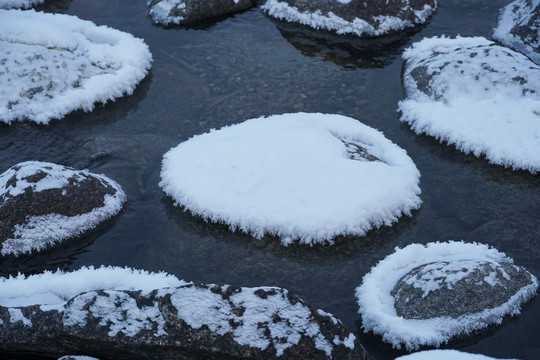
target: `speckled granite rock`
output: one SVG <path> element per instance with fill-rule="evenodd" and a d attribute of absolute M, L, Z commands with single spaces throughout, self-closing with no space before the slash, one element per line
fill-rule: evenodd
<path fill-rule="evenodd" d="M 139 291 L 103 290 L 82 293 L 60 306 L 41 306 L 35 305 L 18 308 L 0 306 L 0 350 L 8 352 L 36 352 L 53 354 L 82 353 L 104 359 L 275 359 L 277 355 L 281 359 L 369 359 L 368 355 L 355 337 L 334 316 L 309 306 L 297 297 L 280 288 L 269 287 L 259 288 L 242 288 L 227 286 L 189 284 L 174 288 L 165 288 L 148 292 Z"/>
<path fill-rule="evenodd" d="M 147 0 L 147 4 L 150 8 L 149 13 L 155 23 L 159 23 L 165 25 L 178 24 L 186 24 L 246 9 L 256 4 L 256 0 Z"/>
<path fill-rule="evenodd" d="M 15 165 L 0 175 L 0 242 L 2 255 L 18 255 L 40 250 L 65 240 L 79 235 L 118 213 L 127 198 L 118 184 L 102 175 L 93 174 L 85 170 L 79 171 L 52 163 L 29 161 Z"/>

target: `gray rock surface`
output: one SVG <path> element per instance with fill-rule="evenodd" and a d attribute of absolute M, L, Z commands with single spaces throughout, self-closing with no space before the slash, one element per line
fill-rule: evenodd
<path fill-rule="evenodd" d="M 164 25 L 177 24 L 188 24 L 193 22 L 243 10 L 255 5 L 256 0 L 147 0 L 147 4 L 150 8 L 149 13 L 155 23 L 160 23 Z"/>
<path fill-rule="evenodd" d="M 318 29 L 325 29 L 335 31 L 340 34 L 350 33 L 360 36 L 377 36 L 407 28 L 425 22 L 435 9 L 437 5 L 437 0 L 390 0 L 386 1 L 372 0 L 268 0 L 262 7 L 268 14 L 276 18 L 292 22 L 297 22 Z"/>
<path fill-rule="evenodd" d="M 524 269 L 510 263 L 480 262 L 463 260 L 451 262 L 437 262 L 423 265 L 414 269 L 400 279 L 390 294 L 396 299 L 394 305 L 398 315 L 408 319 L 426 319 L 447 316 L 453 318 L 468 314 L 479 313 L 487 309 L 492 309 L 504 304 L 521 289 L 532 284 L 533 280 L 530 273 Z"/>
<path fill-rule="evenodd" d="M 369 359 L 368 355 L 355 337 L 334 316 L 309 306 L 297 297 L 280 288 L 242 288 L 227 286 L 189 284 L 174 288 L 165 288 L 149 292 L 109 290 L 90 291 L 76 296 L 63 305 L 52 309 L 44 309 L 37 305 L 15 308 L 0 307 L 0 350 L 7 352 L 35 352 L 51 354 L 81 353 L 105 359 L 273 359 L 278 356 L 282 359 Z"/>
<path fill-rule="evenodd" d="M 69 238 L 77 236 L 116 214 L 120 211 L 126 197 L 118 184 L 104 176 L 84 171 L 79 171 L 51 163 L 31 161 L 17 164 L 0 175 L 0 242 L 2 255 L 18 255 L 38 251 Z"/>

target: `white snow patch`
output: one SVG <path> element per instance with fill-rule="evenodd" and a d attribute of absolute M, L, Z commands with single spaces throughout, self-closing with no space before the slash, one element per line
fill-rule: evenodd
<path fill-rule="evenodd" d="M 151 55 L 145 43 L 129 34 L 68 15 L 43 13 L 34 11 L 0 10 L 0 65 L 0 121 L 7 123 L 18 120 L 29 119 L 41 124 L 47 124 L 52 118 L 59 118 L 76 109 L 91 111 L 95 103 L 111 101 L 126 94 L 132 94 L 135 87 L 146 75 L 151 63 Z"/>
<path fill-rule="evenodd" d="M 49 246 L 69 238 L 77 236 L 119 213 L 126 200 L 126 196 L 119 184 L 105 176 L 91 173 L 85 170 L 80 171 L 71 169 L 52 163 L 30 161 L 18 164 L 0 175 L 0 196 L 4 196 L 4 199 L 22 194 L 27 188 L 31 188 L 34 193 L 49 189 L 59 188 L 68 185 L 68 179 L 74 177 L 76 181 L 82 180 L 86 175 L 90 175 L 100 180 L 103 184 L 112 186 L 116 191 L 113 195 L 107 194 L 104 198 L 104 206 L 95 208 L 90 212 L 74 216 L 66 216 L 54 213 L 45 215 L 28 217 L 24 224 L 15 226 L 14 237 L 6 239 L 2 245 L 1 255 L 18 255 L 31 252 L 35 250 L 39 251 Z M 39 172 L 46 173 L 45 177 L 33 184 L 24 179 Z M 16 179 L 16 183 L 8 183 L 14 175 Z M 19 172 L 14 169 L 20 167 Z"/>
<path fill-rule="evenodd" d="M 337 345 L 343 345 L 351 349 L 351 350 L 354 349 L 355 344 L 354 343 L 356 338 L 354 334 L 350 334 L 348 337 L 343 340 L 339 339 L 340 338 L 336 335 L 333 341 L 334 344 Z"/>
<path fill-rule="evenodd" d="M 0 0 L 0 9 L 14 9 L 12 8 L 21 9 L 26 9 L 43 3 L 45 1 L 43 0 Z"/>
<path fill-rule="evenodd" d="M 185 12 L 186 6 L 185 2 L 181 0 L 162 0 L 150 8 L 149 13 L 154 23 L 160 23 L 165 25 L 174 24 L 180 24 L 184 17 L 180 16 L 169 16 L 172 9 L 176 8 Z M 147 0 L 147 5 L 150 6 L 152 0 Z"/>
<path fill-rule="evenodd" d="M 395 359 L 396 360 L 435 360 L 433 359 L 442 360 L 497 360 L 497 359 L 479 354 L 475 354 L 457 351 L 458 350 L 426 350 L 402 356 Z M 517 360 L 515 359 L 505 359 L 508 360 Z M 499 360 L 505 360 L 504 358 Z"/>
<path fill-rule="evenodd" d="M 99 359 L 87 356 L 81 355 L 67 355 L 59 358 L 58 360 L 99 360 Z"/>
<path fill-rule="evenodd" d="M 8 310 L 10 317 L 10 321 L 11 323 L 15 323 L 20 321 L 26 326 L 32 326 L 32 324 L 31 320 L 25 317 L 21 310 L 22 309 L 14 308 L 9 308 Z"/>
<path fill-rule="evenodd" d="M 461 151 L 479 156 L 484 155 L 492 163 L 516 169 L 524 169 L 534 173 L 540 170 L 540 66 L 534 64 L 528 58 L 505 47 L 497 46 L 492 42 L 481 37 L 451 39 L 443 37 L 421 40 L 405 51 L 403 57 L 407 61 L 404 76 L 404 82 L 408 98 L 399 103 L 399 109 L 402 113 L 401 121 L 410 124 L 413 131 L 419 134 L 423 133 L 454 145 Z M 426 66 L 428 73 L 437 72 L 429 85 L 435 94 L 430 96 L 418 90 L 417 85 L 411 74 L 413 68 Z M 520 82 L 526 81 L 525 86 L 533 91 L 526 92 Z"/>
<path fill-rule="evenodd" d="M 433 13 L 434 9 L 427 5 L 421 10 L 414 11 L 416 19 L 414 23 L 394 16 L 377 16 L 372 19 L 363 19 L 356 17 L 353 21 L 349 21 L 342 18 L 331 12 L 323 14 L 321 10 L 300 12 L 296 7 L 289 5 L 286 1 L 272 0 L 267 0 L 261 8 L 273 17 L 290 22 L 295 22 L 312 27 L 318 30 L 323 29 L 334 31 L 338 34 L 353 34 L 359 36 L 379 36 L 387 33 L 404 29 L 426 21 L 429 16 Z M 351 0 L 336 0 L 343 4 L 347 4 Z M 370 24 L 368 20 L 378 23 L 377 28 Z M 403 11 L 407 10 L 408 4 L 406 4 Z"/>
<path fill-rule="evenodd" d="M 524 53 L 537 63 L 540 64 L 540 53 L 534 49 L 540 49 L 540 35 L 536 42 L 524 43 L 523 39 L 516 35 L 512 34 L 511 30 L 516 26 L 527 26 L 533 15 L 535 15 L 535 9 L 540 6 L 540 0 L 515 0 L 501 10 L 497 26 L 494 30 L 493 37 L 505 44 L 515 49 Z M 540 34 L 540 21 L 537 21 L 531 29 L 531 33 L 535 31 Z"/>
<path fill-rule="evenodd" d="M 477 313 L 463 315 L 456 318 L 442 317 L 427 319 L 406 319 L 397 315 L 394 306 L 394 299 L 391 295 L 392 290 L 400 279 L 415 268 L 426 264 L 440 262 L 460 262 L 467 261 L 496 263 L 501 262 L 510 263 L 514 262 L 503 253 L 484 244 L 451 241 L 431 243 L 426 245 L 416 244 L 409 245 L 402 249 L 396 248 L 396 252 L 388 256 L 371 269 L 369 273 L 364 276 L 362 285 L 355 290 L 362 317 L 364 331 L 372 331 L 383 336 L 383 340 L 390 343 L 397 348 L 401 348 L 403 343 L 408 350 L 413 350 L 422 345 L 438 346 L 454 336 L 469 333 L 495 323 L 500 323 L 505 315 L 519 315 L 521 304 L 535 296 L 538 286 L 538 280 L 531 274 L 533 283 L 522 288 L 505 303 L 497 307 Z M 433 272 L 433 277 L 437 276 L 437 272 Z M 425 283 L 430 283 L 427 277 Z"/>
<path fill-rule="evenodd" d="M 304 244 L 333 243 L 332 238 L 341 234 L 364 235 L 370 228 L 393 224 L 403 213 L 408 215 L 421 204 L 419 183 L 420 173 L 405 151 L 384 137 L 382 133 L 353 119 L 338 115 L 295 113 L 255 119 L 196 136 L 164 154 L 160 186 L 165 192 L 186 209 L 211 221 L 227 223 L 233 231 L 240 230 L 260 238 L 266 233 L 279 236 L 285 246 L 295 239 Z M 345 142 L 357 144 L 382 161 L 362 161 L 349 159 Z"/>

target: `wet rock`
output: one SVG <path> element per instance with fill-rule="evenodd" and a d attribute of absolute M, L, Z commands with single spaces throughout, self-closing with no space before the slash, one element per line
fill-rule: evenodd
<path fill-rule="evenodd" d="M 0 175 L 0 241 L 2 255 L 17 255 L 38 251 L 65 240 L 79 235 L 118 213 L 121 209 L 126 197 L 119 185 L 103 175 L 93 174 L 85 170 L 79 171 L 53 163 L 29 161 L 15 165 Z"/>
<path fill-rule="evenodd" d="M 537 63 L 540 64 L 540 0 L 517 0 L 502 8 L 497 27 L 494 32 L 494 38 L 515 49 L 524 53 Z"/>
<path fill-rule="evenodd" d="M 405 29 L 426 22 L 437 6 L 437 0 L 390 0 L 385 2 L 374 0 L 363 1 L 359 0 L 268 0 L 262 7 L 270 16 L 286 21 L 299 23 L 318 29 L 324 29 L 334 31 L 340 34 L 354 34 L 360 36 L 377 36 Z"/>
<path fill-rule="evenodd" d="M 85 292 L 71 299 L 62 306 L 52 306 L 0 307 L 0 350 L 8 352 L 37 352 L 53 354 L 82 353 L 101 358 L 126 359 L 274 359 L 277 355 L 282 359 L 369 359 L 368 355 L 355 337 L 334 316 L 309 306 L 300 299 L 283 289 L 274 287 L 246 288 L 227 286 L 189 284 L 174 288 L 165 288 L 152 291 L 102 290 Z"/>
<path fill-rule="evenodd" d="M 164 25 L 178 24 L 185 24 L 243 10 L 255 5 L 256 0 L 147 0 L 147 4 L 150 8 L 149 13 L 155 23 L 160 23 Z"/>

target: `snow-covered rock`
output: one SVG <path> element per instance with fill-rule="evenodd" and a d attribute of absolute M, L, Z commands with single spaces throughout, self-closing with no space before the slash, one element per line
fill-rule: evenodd
<path fill-rule="evenodd" d="M 537 278 L 523 268 L 514 265 L 512 260 L 503 253 L 484 244 L 451 241 L 443 243 L 412 244 L 388 256 L 371 269 L 369 273 L 364 276 L 362 285 L 355 290 L 365 331 L 372 331 L 383 336 L 383 340 L 398 348 L 403 345 L 410 350 L 416 349 L 423 345 L 438 346 L 457 336 L 465 335 L 493 324 L 500 324 L 505 316 L 519 314 L 522 304 L 535 296 L 538 286 Z"/>
<path fill-rule="evenodd" d="M 149 14 L 152 18 L 154 23 L 159 23 L 164 25 L 179 24 L 186 24 L 201 20 L 226 14 L 239 11 L 255 5 L 256 0 L 147 0 L 147 5 L 150 7 Z"/>
<path fill-rule="evenodd" d="M 61 357 L 57 360 L 99 360 L 99 359 L 92 357 L 81 355 L 66 355 Z"/>
<path fill-rule="evenodd" d="M 45 0 L 0 0 L 0 9 L 5 9 L 22 8 L 27 9 L 25 8 L 30 8 L 36 5 L 42 4 Z"/>
<path fill-rule="evenodd" d="M 313 28 L 334 31 L 340 34 L 353 34 L 359 36 L 377 36 L 405 29 L 426 22 L 437 6 L 437 0 L 388 0 L 384 2 L 377 0 L 268 0 L 261 8 L 271 16 L 281 20 L 303 24 Z"/>
<path fill-rule="evenodd" d="M 59 14 L 49 14 L 32 11 L 0 10 L 0 103 L 0 121 L 8 123 L 18 120 L 28 119 L 46 125 L 52 118 L 59 118 L 76 109 L 91 111 L 95 103 L 111 101 L 126 94 L 131 94 L 136 86 L 146 75 L 151 63 L 151 55 L 145 43 L 129 34 L 104 26 L 97 26 L 92 22 L 82 20 L 74 16 Z"/>
<path fill-rule="evenodd" d="M 118 184 L 105 176 L 91 173 L 85 170 L 80 171 L 52 163 L 32 161 L 16 164 L 0 175 L 0 242 L 2 255 L 18 255 L 40 250 L 68 239 L 77 236 L 119 213 L 126 199 L 124 192 Z"/>
<path fill-rule="evenodd" d="M 501 11 L 497 27 L 495 29 L 493 37 L 505 44 L 525 54 L 538 64 L 540 64 L 540 0 L 517 0 L 504 7 Z"/>
<path fill-rule="evenodd" d="M 29 276 L 20 275 L 14 278 L 0 278 L 0 350 L 5 351 L 16 351 L 58 353 L 83 353 L 91 356 L 119 359 L 239 358 L 260 359 L 367 359 L 367 354 L 354 335 L 347 330 L 339 320 L 319 309 L 315 309 L 282 288 L 272 287 L 244 288 L 229 286 L 188 284 L 170 275 L 118 268 L 84 268 L 71 273 L 55 272 Z"/>
<path fill-rule="evenodd" d="M 497 359 L 479 354 L 475 354 L 463 352 L 456 350 L 452 350 L 427 350 L 414 353 L 402 356 L 395 359 L 396 360 L 462 360 L 513 360 L 511 359 Z"/>
<path fill-rule="evenodd" d="M 266 233 L 279 236 L 285 246 L 297 238 L 302 244 L 333 243 L 332 237 L 343 234 L 364 235 L 370 228 L 393 224 L 403 213 L 408 215 L 421 204 L 419 182 L 420 174 L 413 162 L 403 149 L 394 144 L 378 131 L 348 117 L 315 113 L 294 113 L 255 119 L 196 136 L 172 149 L 164 155 L 160 187 L 184 208 L 209 220 L 228 224 L 232 230 L 240 230 L 260 238 Z"/>
<path fill-rule="evenodd" d="M 417 134 L 423 133 L 454 145 L 463 152 L 485 157 L 492 163 L 515 169 L 524 169 L 534 173 L 540 170 L 540 66 L 535 64 L 526 56 L 482 38 L 442 38 L 424 39 L 406 50 L 403 56 L 406 61 L 403 81 L 408 98 L 399 103 L 399 109 L 402 113 L 401 121 L 408 123 Z"/>

